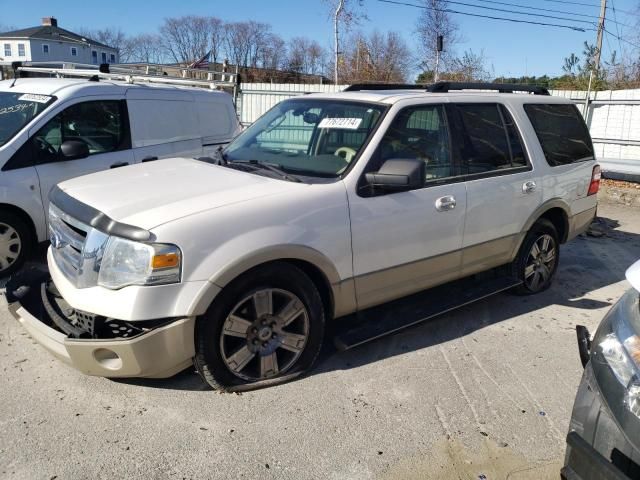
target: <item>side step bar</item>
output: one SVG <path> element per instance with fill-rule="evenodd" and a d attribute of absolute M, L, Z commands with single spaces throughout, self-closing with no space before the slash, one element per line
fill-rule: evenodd
<path fill-rule="evenodd" d="M 347 350 L 384 336 L 388 335 L 495 294 L 515 287 L 521 284 L 520 280 L 505 276 L 494 278 L 478 280 L 472 278 L 460 280 L 443 285 L 379 306 L 360 312 L 351 319 L 344 319 L 344 325 L 334 338 L 334 343 L 337 349 L 341 351 Z"/>

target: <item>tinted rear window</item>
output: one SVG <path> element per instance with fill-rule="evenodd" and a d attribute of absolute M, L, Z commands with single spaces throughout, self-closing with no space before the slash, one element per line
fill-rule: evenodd
<path fill-rule="evenodd" d="M 592 142 L 586 124 L 575 105 L 565 104 L 525 104 L 524 108 L 531 122 L 539 140 L 548 163 L 552 166 L 558 166 L 594 159 L 594 152 Z"/>

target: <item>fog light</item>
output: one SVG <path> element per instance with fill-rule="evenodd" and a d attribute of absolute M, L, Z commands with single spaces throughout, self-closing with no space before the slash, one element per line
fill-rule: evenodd
<path fill-rule="evenodd" d="M 113 351 L 105 348 L 96 349 L 93 353 L 95 359 L 103 368 L 111 370 L 118 370 L 122 367 L 123 363 L 121 358 Z"/>

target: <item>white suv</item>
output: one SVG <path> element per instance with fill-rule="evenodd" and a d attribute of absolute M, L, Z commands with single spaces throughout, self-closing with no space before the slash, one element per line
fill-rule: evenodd
<path fill-rule="evenodd" d="M 47 240 L 47 226 L 48 195 L 52 187 L 64 180 L 102 170 L 169 157 L 206 155 L 230 141 L 240 130 L 231 95 L 219 91 L 191 88 L 163 87 L 108 81 L 89 80 L 46 78 L 22 78 L 0 82 L 0 277 L 16 271 L 35 244 Z"/>
<path fill-rule="evenodd" d="M 211 163 L 184 158 L 132 166 L 123 171 L 106 171 L 61 183 L 51 194 L 50 221 L 52 244 L 47 257 L 52 282 L 17 288 L 30 282 L 17 280 L 7 290 L 11 310 L 37 342 L 84 373 L 109 377 L 167 377 L 193 364 L 214 389 L 235 390 L 283 381 L 309 369 L 319 353 L 328 319 L 346 317 L 340 324 L 351 324 L 355 319 L 373 319 L 339 338 L 344 349 L 497 291 L 513 288 L 526 295 L 548 288 L 559 262 L 559 246 L 585 230 L 595 215 L 599 174 L 589 133 L 577 108 L 567 100 L 548 96 L 543 89 L 516 86 L 528 94 L 512 93 L 514 86 L 482 85 L 499 93 L 453 92 L 468 85 L 436 84 L 427 89 L 374 90 L 375 86 L 353 87 L 342 93 L 309 95 L 281 102 L 237 138 Z M 381 304 L 472 275 L 481 276 L 480 290 L 441 294 L 418 309 L 395 310 L 377 317 Z M 407 301 L 421 300 L 413 294 Z"/>

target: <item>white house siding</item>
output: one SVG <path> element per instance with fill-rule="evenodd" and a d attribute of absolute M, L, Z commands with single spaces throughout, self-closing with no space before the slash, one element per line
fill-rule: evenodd
<path fill-rule="evenodd" d="M 54 62 L 67 62 L 88 64 L 92 63 L 91 51 L 95 49 L 98 53 L 98 64 L 102 63 L 101 55 L 103 52 L 107 54 L 107 62 L 110 63 L 110 54 L 113 53 L 116 57 L 115 63 L 119 62 L 118 54 L 117 50 L 96 46 L 90 46 L 72 42 L 53 40 L 44 40 L 33 38 L 29 39 L 21 39 L 17 40 L 0 39 L 0 57 L 4 63 L 9 63 L 15 61 Z M 12 54 L 9 58 L 4 56 L 4 43 L 8 43 L 12 45 Z M 25 44 L 25 57 L 18 57 L 18 46 L 19 42 Z M 49 54 L 44 54 L 42 45 L 49 44 Z M 77 56 L 72 56 L 71 51 L 72 46 L 77 49 Z"/>

